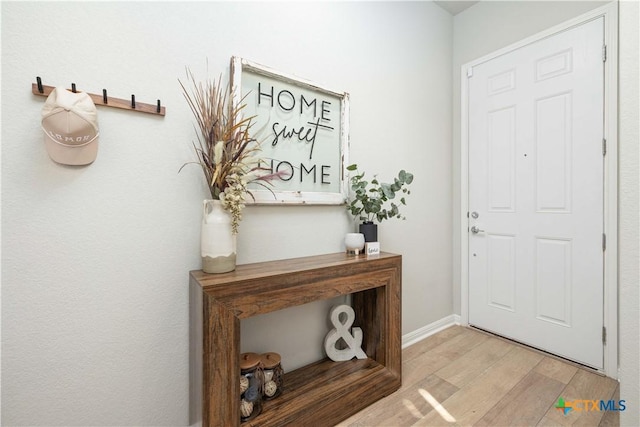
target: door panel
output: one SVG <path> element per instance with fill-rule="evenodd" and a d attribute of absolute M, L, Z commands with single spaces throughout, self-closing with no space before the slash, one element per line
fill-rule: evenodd
<path fill-rule="evenodd" d="M 535 287 L 536 319 L 549 322 L 564 326 L 571 327 L 570 321 L 571 317 L 571 287 L 572 283 L 571 266 L 572 240 L 536 238 L 536 261 Z"/>
<path fill-rule="evenodd" d="M 535 150 L 534 154 L 536 170 L 536 184 L 535 191 L 537 212 L 548 212 L 569 213 L 571 209 L 571 139 L 572 97 L 570 92 L 550 96 L 536 101 L 535 110 L 536 123 L 535 132 Z"/>
<path fill-rule="evenodd" d="M 487 170 L 489 187 L 489 211 L 494 212 L 514 212 L 515 208 L 515 124 L 515 108 L 510 107 L 490 112 L 488 116 L 488 166 Z"/>
<path fill-rule="evenodd" d="M 469 82 L 469 208 L 479 216 L 469 218 L 469 323 L 596 368 L 603 368 L 602 326 L 603 322 L 603 158 L 602 149 L 603 127 L 603 19 L 599 18 L 474 66 Z"/>
<path fill-rule="evenodd" d="M 487 285 L 489 289 L 489 305 L 501 309 L 511 311 L 515 311 L 515 278 L 516 269 L 515 264 L 516 257 L 515 250 L 515 236 L 501 235 L 488 235 L 487 240 L 488 245 L 487 256 L 488 264 Z"/>

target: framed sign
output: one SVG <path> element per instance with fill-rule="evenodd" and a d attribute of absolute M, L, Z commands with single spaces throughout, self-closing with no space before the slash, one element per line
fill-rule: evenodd
<path fill-rule="evenodd" d="M 272 192 L 254 184 L 248 186 L 256 200 L 247 199 L 247 203 L 269 204 L 342 204 L 346 202 L 348 187 L 345 177 L 348 158 L 348 137 L 349 97 L 347 93 L 331 90 L 293 76 L 287 75 L 238 57 L 231 57 L 231 85 L 234 90 L 234 102 L 244 102 L 244 117 L 254 117 L 251 136 L 261 142 L 263 166 L 275 173 L 279 172 L 281 176 L 271 181 Z"/>

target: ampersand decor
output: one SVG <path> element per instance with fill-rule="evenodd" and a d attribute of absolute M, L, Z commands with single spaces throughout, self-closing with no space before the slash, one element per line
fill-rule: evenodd
<path fill-rule="evenodd" d="M 328 357 L 334 361 L 348 361 L 355 357 L 359 359 L 364 359 L 368 357 L 361 348 L 363 336 L 361 328 L 357 327 L 351 328 L 355 320 L 355 313 L 352 307 L 345 305 L 340 305 L 332 308 L 330 312 L 330 320 L 335 327 L 326 335 L 324 342 L 324 346 Z M 349 348 L 341 349 L 336 348 L 336 344 L 341 338 L 342 338 Z M 346 314 L 346 321 L 343 323 L 339 320 L 342 313 Z"/>

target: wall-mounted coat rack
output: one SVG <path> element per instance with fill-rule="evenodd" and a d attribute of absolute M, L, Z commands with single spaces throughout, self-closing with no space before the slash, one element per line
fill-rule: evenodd
<path fill-rule="evenodd" d="M 160 100 L 157 100 L 157 105 L 136 102 L 135 95 L 131 94 L 131 100 L 122 99 L 110 97 L 107 96 L 107 90 L 103 89 L 102 95 L 87 93 L 91 98 L 96 106 L 98 105 L 123 109 L 165 116 L 165 107 L 161 105 Z M 44 86 L 40 77 L 37 77 L 37 83 L 32 83 L 32 93 L 41 96 L 48 96 L 54 88 L 53 86 Z M 76 86 L 74 82 L 70 90 L 75 93 L 76 91 Z"/>

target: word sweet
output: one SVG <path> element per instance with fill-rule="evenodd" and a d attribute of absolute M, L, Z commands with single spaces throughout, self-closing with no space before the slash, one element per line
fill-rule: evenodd
<path fill-rule="evenodd" d="M 323 128 L 333 130 L 333 127 L 319 124 L 320 118 L 319 118 L 314 122 L 306 122 L 313 126 L 310 128 L 306 128 L 302 126 L 297 129 L 293 128 L 288 130 L 286 125 L 282 127 L 282 129 L 278 130 L 280 123 L 275 121 L 272 126 L 272 130 L 275 136 L 272 142 L 272 146 L 276 146 L 280 137 L 287 139 L 291 139 L 295 136 L 301 142 L 311 143 L 309 159 L 310 161 L 312 159 L 314 146 L 318 128 Z"/>

